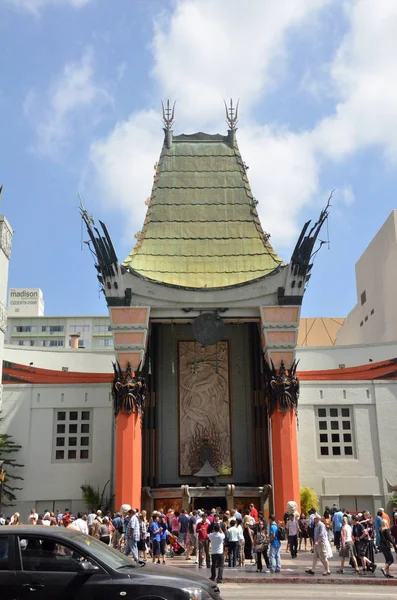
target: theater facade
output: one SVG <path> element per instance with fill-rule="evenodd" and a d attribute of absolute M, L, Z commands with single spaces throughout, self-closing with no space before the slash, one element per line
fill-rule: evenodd
<path fill-rule="evenodd" d="M 237 112 L 231 103 L 226 113 L 229 129 L 226 135 L 200 133 L 175 135 L 172 129 L 174 113 L 169 106 L 163 111 L 164 139 L 142 229 L 129 256 L 120 264 L 108 230 L 102 222 L 100 232 L 82 205 L 81 210 L 95 255 L 98 278 L 103 287 L 111 319 L 116 359 L 113 393 L 116 419 L 116 507 L 124 502 L 136 506 L 157 507 L 165 503 L 177 506 L 247 505 L 251 500 L 263 505 L 269 498 L 280 515 L 289 500 L 299 501 L 299 478 L 296 417 L 299 384 L 295 374 L 295 352 L 302 300 L 311 271 L 314 245 L 328 213 L 326 208 L 313 226 L 306 222 L 288 265 L 282 261 L 270 243 L 270 234 L 263 229 L 236 137 Z"/>

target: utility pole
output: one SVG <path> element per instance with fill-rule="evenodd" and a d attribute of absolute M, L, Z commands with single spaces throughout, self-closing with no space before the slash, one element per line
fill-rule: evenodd
<path fill-rule="evenodd" d="M 1 461 L 0 464 L 0 514 L 1 516 L 2 508 L 2 504 L 3 488 L 5 476 L 5 470 L 3 469 L 4 463 L 4 461 Z"/>

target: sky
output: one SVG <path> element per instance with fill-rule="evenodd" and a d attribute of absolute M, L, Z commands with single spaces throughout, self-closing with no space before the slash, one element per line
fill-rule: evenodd
<path fill-rule="evenodd" d="M 263 226 L 279 256 L 288 261 L 301 229 L 307 219 L 316 219 L 334 189 L 329 225 L 319 237 L 329 241 L 318 254 L 303 304 L 302 316 L 346 316 L 356 302 L 354 265 L 396 204 L 397 163 L 397 3 L 393 0 L 246 0 L 36 0 L 0 0 L 0 184 L 4 184 L 0 213 L 5 214 L 14 230 L 9 287 L 40 287 L 43 291 L 47 315 L 97 315 L 107 313 L 79 217 L 77 190 L 88 212 L 108 225 L 120 262 L 128 255 L 142 226 L 154 172 L 163 141 L 160 100 L 176 100 L 174 133 L 226 133 L 223 99 L 241 101 L 237 136 Z"/>

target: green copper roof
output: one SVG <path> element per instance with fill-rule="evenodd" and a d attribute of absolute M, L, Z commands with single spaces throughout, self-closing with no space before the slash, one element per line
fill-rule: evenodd
<path fill-rule="evenodd" d="M 244 165 L 233 133 L 229 131 L 229 136 L 200 134 L 174 136 L 169 149 L 165 140 L 157 167 L 150 202 L 142 231 L 134 248 L 123 264 L 144 277 L 162 283 L 192 288 L 217 288 L 245 283 L 267 275 L 283 263 L 274 251 L 262 229 Z"/>

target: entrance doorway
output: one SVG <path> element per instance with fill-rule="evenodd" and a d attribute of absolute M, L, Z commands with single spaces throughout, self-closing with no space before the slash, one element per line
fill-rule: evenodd
<path fill-rule="evenodd" d="M 203 496 L 201 497 L 192 498 L 191 506 L 192 510 L 194 509 L 198 510 L 199 509 L 204 510 L 210 512 L 212 508 L 221 508 L 222 511 L 226 511 L 227 507 L 226 496 L 214 497 L 209 497 Z"/>

